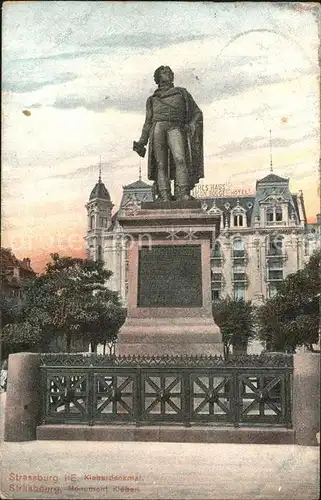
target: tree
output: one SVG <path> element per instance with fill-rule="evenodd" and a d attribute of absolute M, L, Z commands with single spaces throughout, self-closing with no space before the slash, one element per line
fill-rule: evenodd
<path fill-rule="evenodd" d="M 111 334 L 115 336 L 123 318 L 122 309 L 117 292 L 110 291 L 105 285 L 112 273 L 103 267 L 103 263 L 71 257 L 61 257 L 57 254 L 51 254 L 52 261 L 47 264 L 43 274 L 30 280 L 25 287 L 25 300 L 23 316 L 15 325 L 7 325 L 2 334 L 3 342 L 16 344 L 21 342 L 21 335 L 18 331 L 24 332 L 30 346 L 45 345 L 57 336 L 65 339 L 66 349 L 70 353 L 73 338 L 81 339 L 85 338 L 96 346 L 100 338 L 109 339 Z"/>
<path fill-rule="evenodd" d="M 14 348 L 15 351 L 23 351 L 31 349 L 35 347 L 40 344 L 42 334 L 41 329 L 37 326 L 27 321 L 19 323 L 11 323 L 6 325 L 3 330 L 2 335 L 2 341 L 7 345 L 11 344 Z"/>
<path fill-rule="evenodd" d="M 258 311 L 259 335 L 260 339 L 266 342 L 269 350 L 276 351 L 295 352 L 295 349 L 299 346 L 305 345 L 309 350 L 313 350 L 313 344 L 318 342 L 320 323 L 321 272 L 321 250 L 314 253 L 304 268 L 294 273 L 287 276 L 283 282 L 276 296 L 268 299 Z"/>
<path fill-rule="evenodd" d="M 124 322 L 126 317 L 125 309 L 121 305 L 119 300 L 115 293 L 105 288 L 105 290 L 100 290 L 92 296 L 91 300 L 87 301 L 83 309 L 80 314 L 79 319 L 80 330 L 90 343 L 92 352 L 95 352 L 99 343 L 103 345 L 105 355 L 106 343 L 110 344 L 110 352 L 116 341 L 118 331 Z"/>
<path fill-rule="evenodd" d="M 222 336 L 224 347 L 224 356 L 227 358 L 230 353 L 231 346 L 233 346 L 233 352 L 245 352 L 249 340 L 254 337 L 255 333 L 254 326 L 254 308 L 251 301 L 245 301 L 242 299 L 233 299 L 229 297 L 213 302 L 213 313 L 215 321 L 221 329 Z"/>
<path fill-rule="evenodd" d="M 5 296 L 6 295 L 0 295 L 0 302 L 1 324 L 2 328 L 8 324 L 16 322 L 20 320 L 23 316 L 23 304 L 19 302 L 14 298 Z"/>

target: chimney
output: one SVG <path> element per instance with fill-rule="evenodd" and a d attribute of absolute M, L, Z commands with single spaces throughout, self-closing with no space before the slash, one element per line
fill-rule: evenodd
<path fill-rule="evenodd" d="M 23 262 L 29 270 L 30 268 L 31 270 L 30 259 L 30 258 L 23 258 Z"/>

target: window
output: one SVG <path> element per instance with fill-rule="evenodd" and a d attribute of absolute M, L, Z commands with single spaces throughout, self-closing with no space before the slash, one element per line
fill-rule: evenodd
<path fill-rule="evenodd" d="M 216 242 L 212 251 L 211 260 L 212 261 L 212 265 L 220 267 L 222 263 L 222 259 L 221 246 L 219 242 Z"/>
<path fill-rule="evenodd" d="M 237 299 L 245 299 L 245 287 L 240 284 L 235 284 L 234 289 L 234 298 Z"/>
<path fill-rule="evenodd" d="M 273 208 L 272 210 L 271 208 L 266 210 L 266 214 L 267 222 L 273 222 L 274 218 Z"/>
<path fill-rule="evenodd" d="M 233 269 L 233 281 L 236 282 L 243 282 L 243 284 L 246 280 L 246 276 L 245 269 L 243 265 L 235 265 Z"/>
<path fill-rule="evenodd" d="M 267 267 L 267 280 L 269 283 L 269 295 L 270 297 L 276 294 L 278 288 L 281 284 L 283 280 L 283 263 L 282 258 L 276 257 L 275 258 L 269 259 Z"/>
<path fill-rule="evenodd" d="M 283 269 L 273 269 L 269 268 L 268 271 L 268 279 L 271 280 L 283 280 Z"/>
<path fill-rule="evenodd" d="M 101 217 L 101 227 L 106 228 L 107 228 L 107 221 L 108 221 L 107 217 Z"/>
<path fill-rule="evenodd" d="M 245 257 L 245 253 L 244 242 L 240 239 L 235 239 L 233 242 L 233 258 L 243 258 Z"/>
<path fill-rule="evenodd" d="M 221 282 L 222 278 L 222 277 L 221 273 L 216 273 L 212 272 L 211 274 L 212 278 L 211 277 L 212 281 L 218 282 Z"/>
<path fill-rule="evenodd" d="M 103 261 L 102 254 L 102 249 L 101 245 L 98 245 L 97 252 L 97 260 L 102 262 Z"/>
<path fill-rule="evenodd" d="M 215 258 L 221 258 L 222 254 L 221 256 L 221 247 L 219 242 L 216 242 L 213 249 L 212 253 L 212 257 Z"/>
<path fill-rule="evenodd" d="M 243 227 L 243 215 L 237 214 L 238 215 L 234 215 L 234 227 Z"/>
<path fill-rule="evenodd" d="M 283 217 L 282 208 L 280 207 L 276 207 L 275 212 L 275 219 L 277 222 L 282 221 Z"/>
<path fill-rule="evenodd" d="M 212 296 L 212 300 L 216 300 L 220 298 L 222 290 L 223 284 L 223 277 L 221 273 L 219 272 L 213 272 L 212 270 L 211 275 L 211 280 Z"/>
<path fill-rule="evenodd" d="M 280 206 L 276 206 L 274 207 L 270 207 L 266 209 L 266 220 L 267 224 L 273 224 L 278 222 L 282 222 L 283 218 L 283 214 L 282 207 Z"/>
<path fill-rule="evenodd" d="M 271 283 L 270 282 L 268 291 L 269 295 L 269 298 L 273 297 L 277 294 L 280 287 L 280 283 Z"/>
<path fill-rule="evenodd" d="M 268 240 L 268 255 L 272 256 L 274 255 L 278 255 L 282 256 L 283 252 L 283 238 L 284 237 L 275 235 L 276 236 L 270 236 Z"/>
<path fill-rule="evenodd" d="M 244 282 L 246 280 L 246 276 L 245 272 L 234 272 L 233 275 L 233 281 L 237 281 Z"/>
<path fill-rule="evenodd" d="M 96 216 L 92 215 L 90 217 L 90 228 L 91 230 L 94 229 L 95 223 L 95 217 Z"/>
<path fill-rule="evenodd" d="M 217 289 L 213 289 L 212 292 L 212 301 L 217 300 L 219 300 L 221 297 L 221 290 Z"/>

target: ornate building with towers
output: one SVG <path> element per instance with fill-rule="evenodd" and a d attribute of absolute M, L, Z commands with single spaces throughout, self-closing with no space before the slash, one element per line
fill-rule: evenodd
<path fill-rule="evenodd" d="M 142 181 L 140 175 L 138 180 L 128 185 L 123 186 L 123 193 L 119 209 L 113 216 L 112 209 L 114 206 L 111 200 L 109 192 L 102 181 L 100 174 L 98 181 L 91 192 L 88 203 L 86 204 L 87 214 L 87 233 L 85 237 L 87 255 L 90 259 L 103 261 L 107 269 L 111 270 L 113 273 L 107 285 L 113 290 L 118 291 L 123 302 L 126 305 L 128 284 L 127 277 L 127 249 L 128 241 L 118 221 L 118 216 L 125 211 L 139 209 L 140 205 L 143 201 L 152 201 L 153 198 L 151 186 Z"/>
<path fill-rule="evenodd" d="M 307 224 L 303 192 L 291 193 L 288 179 L 271 172 L 256 182 L 255 192 L 250 194 L 240 190 L 226 190 L 223 185 L 198 185 L 194 190 L 193 195 L 202 200 L 202 210 L 220 215 L 220 233 L 213 244 L 212 250 L 211 267 L 212 298 L 215 300 L 228 295 L 232 297 L 250 300 L 257 304 L 276 293 L 280 284 L 285 277 L 303 267 L 314 250 L 320 247 L 320 214 L 317 218 L 317 223 Z M 99 175 L 98 181 L 91 192 L 86 206 L 88 224 L 85 238 L 88 257 L 96 260 L 100 259 L 113 273 L 108 286 L 119 292 L 125 306 L 127 301 L 127 246 L 130 242 L 126 236 L 118 220 L 119 215 L 140 210 L 140 204 L 144 201 L 153 201 L 152 186 L 142 181 L 141 175 L 137 181 L 123 187 L 122 197 L 118 211 L 112 214 L 113 204 L 109 193 Z"/>

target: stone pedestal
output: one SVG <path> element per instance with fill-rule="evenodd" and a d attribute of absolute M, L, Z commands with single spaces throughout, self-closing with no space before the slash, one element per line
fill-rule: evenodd
<path fill-rule="evenodd" d="M 40 378 L 39 361 L 40 363 L 40 355 L 35 353 L 15 353 L 17 354 L 9 354 L 7 388 L 5 413 L 4 436 L 4 440 L 13 442 L 33 440 L 36 439 L 36 428 L 39 422 L 41 403 Z"/>
<path fill-rule="evenodd" d="M 140 210 L 118 217 L 129 239 L 128 261 L 128 316 L 118 335 L 117 355 L 206 355 L 223 354 L 223 349 L 219 327 L 215 324 L 212 314 L 210 258 L 212 242 L 219 229 L 220 222 L 217 215 L 204 213 L 197 200 L 186 202 L 145 203 Z"/>
<path fill-rule="evenodd" d="M 308 353 L 306 352 L 294 355 L 293 390 L 293 425 L 295 432 L 295 442 L 299 445 L 313 446 L 318 444 L 318 440 L 317 435 L 320 431 L 320 353 Z"/>

